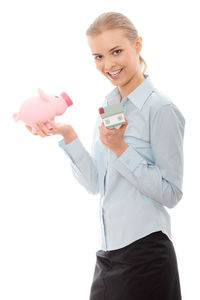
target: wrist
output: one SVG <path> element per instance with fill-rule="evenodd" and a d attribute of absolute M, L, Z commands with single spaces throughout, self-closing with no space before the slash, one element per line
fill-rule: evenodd
<path fill-rule="evenodd" d="M 116 149 L 113 150 L 113 151 L 116 155 L 118 158 L 129 146 L 129 145 L 123 141 L 120 146 Z"/>
<path fill-rule="evenodd" d="M 70 132 L 66 133 L 63 134 L 63 138 L 66 144 L 68 144 L 77 138 L 78 136 L 74 130 L 72 129 Z"/>

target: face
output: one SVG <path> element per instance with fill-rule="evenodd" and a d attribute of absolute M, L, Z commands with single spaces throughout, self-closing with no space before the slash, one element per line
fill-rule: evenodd
<path fill-rule="evenodd" d="M 141 77 L 141 72 L 139 62 L 139 53 L 142 47 L 142 38 L 138 36 L 135 42 L 130 42 L 124 35 L 122 29 L 114 29 L 105 31 L 97 36 L 93 37 L 88 37 L 88 43 L 95 61 L 96 67 L 103 75 L 107 77 L 112 84 L 120 87 L 125 85 L 132 80 L 133 77 L 138 74 Z"/>

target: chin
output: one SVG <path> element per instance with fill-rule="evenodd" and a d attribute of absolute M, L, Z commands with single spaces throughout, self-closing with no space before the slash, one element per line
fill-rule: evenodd
<path fill-rule="evenodd" d="M 109 81 L 110 83 L 115 86 L 119 86 L 119 83 L 118 82 L 114 82 L 110 80 Z"/>
<path fill-rule="evenodd" d="M 112 85 L 117 86 L 124 86 L 130 81 L 126 80 L 121 80 L 115 81 L 109 80 L 109 77 L 108 79 L 109 81 Z"/>

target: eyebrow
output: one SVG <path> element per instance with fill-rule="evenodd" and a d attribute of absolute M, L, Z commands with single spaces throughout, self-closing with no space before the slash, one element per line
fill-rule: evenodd
<path fill-rule="evenodd" d="M 119 44 L 118 46 L 116 46 L 109 50 L 108 52 L 110 52 L 116 48 L 121 47 Z M 100 55 L 98 53 L 94 53 L 91 55 Z"/>

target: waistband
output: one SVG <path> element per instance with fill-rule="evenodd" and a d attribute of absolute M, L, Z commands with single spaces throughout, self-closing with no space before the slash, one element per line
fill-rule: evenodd
<path fill-rule="evenodd" d="M 118 249 L 105 251 L 104 250 L 100 250 L 96 252 L 96 255 L 105 256 L 111 256 L 116 254 L 120 254 L 120 253 L 125 251 L 129 248 L 133 247 L 137 247 L 139 245 L 143 245 L 151 241 L 166 240 L 167 240 L 172 243 L 171 241 L 166 234 L 161 231 L 156 231 L 158 232 L 154 232 L 142 238 L 141 238 L 126 246 Z"/>

